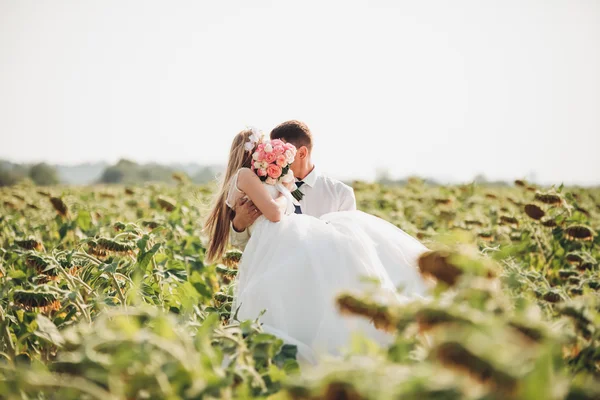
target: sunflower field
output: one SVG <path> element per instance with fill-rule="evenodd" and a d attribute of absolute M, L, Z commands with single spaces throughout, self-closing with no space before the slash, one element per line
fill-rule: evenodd
<path fill-rule="evenodd" d="M 341 312 L 360 315 L 396 336 L 390 348 L 382 348 L 357 335 L 341 358 L 332 358 L 313 368 L 297 363 L 296 348 L 261 330 L 260 319 L 239 322 L 230 305 L 241 252 L 231 248 L 219 265 L 204 264 L 205 238 L 201 230 L 215 186 L 196 186 L 177 174 L 173 185 L 38 187 L 25 183 L 0 189 L 0 399 L 219 399 L 238 398 L 305 399 L 600 399 L 600 189 L 555 186 L 542 188 L 519 180 L 509 187 L 475 185 L 431 186 L 416 178 L 401 187 L 354 182 L 358 208 L 385 219 L 420 239 L 430 250 L 419 259 L 419 269 L 431 284 L 431 299 L 403 304 L 380 304 L 369 294 L 340 293 L 337 300 Z"/>

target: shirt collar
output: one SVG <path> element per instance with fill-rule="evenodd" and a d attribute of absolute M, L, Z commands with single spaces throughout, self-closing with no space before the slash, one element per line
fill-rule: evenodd
<path fill-rule="evenodd" d="M 302 180 L 304 183 L 304 184 L 309 186 L 310 187 L 314 187 L 314 186 L 316 183 L 318 175 L 319 175 L 317 170 L 315 166 L 312 171 Z"/>

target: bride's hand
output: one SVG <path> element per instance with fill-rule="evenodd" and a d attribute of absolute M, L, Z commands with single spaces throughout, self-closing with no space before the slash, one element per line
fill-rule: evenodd
<path fill-rule="evenodd" d="M 291 192 L 294 191 L 296 188 L 295 182 L 294 181 L 290 181 L 292 182 L 282 184 Z"/>

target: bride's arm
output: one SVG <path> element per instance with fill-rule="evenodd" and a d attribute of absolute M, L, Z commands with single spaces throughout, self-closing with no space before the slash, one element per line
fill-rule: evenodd
<path fill-rule="evenodd" d="M 273 199 L 256 174 L 247 168 L 242 168 L 238 175 L 237 187 L 247 195 L 254 204 L 262 213 L 267 219 L 273 222 L 279 222 L 283 214 L 281 207 L 281 202 L 279 199 L 275 200 Z"/>

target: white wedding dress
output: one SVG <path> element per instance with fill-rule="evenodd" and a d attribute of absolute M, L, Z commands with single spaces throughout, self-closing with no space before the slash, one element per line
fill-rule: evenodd
<path fill-rule="evenodd" d="M 420 242 L 388 222 L 360 211 L 348 211 L 328 213 L 319 218 L 301 214 L 294 214 L 291 192 L 281 185 L 273 186 L 264 184 L 274 198 L 283 194 L 288 200 L 288 210 L 280 222 L 273 223 L 261 215 L 249 229 L 250 238 L 238 267 L 239 271 L 234 292 L 233 313 L 238 309 L 238 320 L 255 319 L 266 309 L 260 320 L 265 331 L 280 337 L 284 342 L 298 346 L 298 361 L 315 364 L 323 354 L 339 354 L 339 349 L 348 346 L 352 333 L 360 333 L 383 345 L 391 344 L 392 336 L 377 329 L 365 318 L 339 314 L 334 298 L 342 291 L 363 292 L 374 285 L 365 281 L 364 277 L 378 279 L 381 287 L 377 294 L 391 301 L 401 301 L 425 294 L 426 288 L 416 266 L 417 257 L 427 249 Z M 232 180 L 227 201 L 229 206 L 245 194 L 237 189 L 237 173 Z"/>

